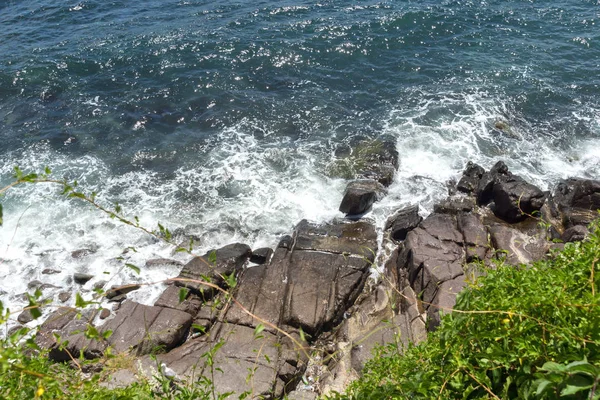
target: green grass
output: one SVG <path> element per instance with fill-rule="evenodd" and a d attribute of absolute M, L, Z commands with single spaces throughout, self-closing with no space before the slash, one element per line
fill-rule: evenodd
<path fill-rule="evenodd" d="M 422 344 L 405 349 L 403 356 L 395 344 L 380 348 L 376 357 L 367 364 L 363 377 L 352 384 L 345 394 L 334 395 L 335 399 L 528 399 L 600 399 L 600 278 L 600 229 L 595 225 L 594 232 L 588 241 L 566 245 L 564 251 L 555 254 L 550 260 L 518 268 L 502 265 L 477 281 L 459 295 L 454 313 L 443 316 L 441 327 Z"/>
<path fill-rule="evenodd" d="M 332 396 L 336 399 L 545 399 L 600 399 L 600 229 L 596 225 L 589 241 L 566 245 L 564 251 L 557 253 L 549 260 L 526 267 L 500 266 L 475 282 L 459 295 L 454 312 L 443 316 L 441 325 L 422 345 L 399 350 L 394 343 L 380 349 L 376 357 L 367 364 L 363 377 L 352 384 L 346 393 Z M 111 370 L 124 367 L 110 359 L 103 360 L 107 367 L 102 373 L 89 377 L 68 365 L 50 363 L 43 352 L 31 354 L 32 341 L 23 344 L 18 333 L 9 338 L 0 340 L 0 399 L 96 399 L 211 398 L 210 383 L 173 390 L 167 381 L 156 383 L 143 379 L 128 388 L 109 390 L 98 385 Z M 0 326 L 9 313 L 0 311 Z"/>

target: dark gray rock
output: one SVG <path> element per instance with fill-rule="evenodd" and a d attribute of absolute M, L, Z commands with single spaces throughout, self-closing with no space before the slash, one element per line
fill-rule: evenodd
<path fill-rule="evenodd" d="M 250 261 L 257 264 L 263 264 L 270 261 L 271 258 L 274 252 L 273 249 L 269 248 L 260 248 L 252 251 L 252 256 L 250 257 Z"/>
<path fill-rule="evenodd" d="M 528 264 L 543 259 L 547 253 L 550 247 L 550 243 L 546 239 L 545 232 L 543 229 L 531 230 L 527 230 L 522 227 L 508 226 L 501 224 L 494 224 L 489 227 L 490 238 L 498 258 L 504 258 L 506 263 L 511 265 Z"/>
<path fill-rule="evenodd" d="M 477 191 L 480 181 L 485 171 L 482 167 L 476 164 L 469 161 L 464 171 L 462 176 L 457 185 L 457 190 L 464 193 L 471 194 Z"/>
<path fill-rule="evenodd" d="M 437 320 L 435 314 L 439 311 L 440 297 L 440 288 L 445 282 L 454 280 L 464 274 L 462 267 L 466 260 L 463 248 L 463 235 L 458 229 L 455 216 L 446 214 L 432 214 L 427 218 L 415 229 L 409 232 L 398 257 L 398 268 L 401 274 L 405 275 L 414 291 L 419 294 L 423 305 L 431 320 Z"/>
<path fill-rule="evenodd" d="M 483 174 L 478 184 L 476 194 L 478 205 L 487 205 L 493 198 L 493 190 L 495 185 L 506 181 L 512 177 L 512 175 L 503 161 L 498 161 L 491 169 L 490 171 Z"/>
<path fill-rule="evenodd" d="M 211 334 L 187 341 L 184 345 L 173 350 L 167 354 L 157 356 L 158 361 L 164 363 L 182 379 L 204 376 L 210 379 L 215 387 L 217 393 L 233 392 L 235 397 L 247 391 L 250 398 L 279 398 L 283 395 L 284 389 L 290 385 L 304 361 L 303 355 L 285 340 L 265 330 L 257 336 L 254 328 L 236 325 L 219 324 L 211 329 Z M 224 344 L 212 355 L 213 368 L 209 368 L 205 355 L 220 341 Z"/>
<path fill-rule="evenodd" d="M 97 310 L 85 310 L 81 311 L 73 308 L 59 308 L 48 316 L 48 317 L 40 327 L 35 338 L 36 343 L 42 348 L 50 350 L 48 356 L 50 360 L 59 362 L 70 361 L 72 356 L 82 354 L 85 358 L 90 359 L 97 358 L 102 356 L 108 344 L 105 340 L 99 339 L 90 339 L 86 338 L 84 333 L 96 314 Z M 60 339 L 60 345 L 56 339 L 57 335 Z"/>
<path fill-rule="evenodd" d="M 23 311 L 18 315 L 17 319 L 21 324 L 25 324 L 34 320 L 34 319 L 29 309 Z"/>
<path fill-rule="evenodd" d="M 388 219 L 385 226 L 385 230 L 390 230 L 391 238 L 397 241 L 400 241 L 405 239 L 408 232 L 418 226 L 418 225 L 422 220 L 418 213 L 419 209 L 418 205 L 413 205 L 398 211 Z"/>
<path fill-rule="evenodd" d="M 493 200 L 495 204 L 493 210 L 496 216 L 510 223 L 518 222 L 538 212 L 544 204 L 547 195 L 534 185 L 528 183 L 517 177 L 513 177 L 504 182 L 494 183 L 493 192 Z"/>
<path fill-rule="evenodd" d="M 90 280 L 94 278 L 94 275 L 82 273 L 74 273 L 73 275 L 73 279 L 75 283 L 82 285 L 83 285 L 89 281 Z"/>
<path fill-rule="evenodd" d="M 100 313 L 99 317 L 102 321 L 110 316 L 110 310 L 103 308 Z"/>
<path fill-rule="evenodd" d="M 71 298 L 72 293 L 70 292 L 62 292 L 58 294 L 58 299 L 63 303 L 67 301 Z"/>
<path fill-rule="evenodd" d="M 130 284 L 126 285 L 113 285 L 105 294 L 106 298 L 110 300 L 116 298 L 117 296 L 126 295 L 126 294 L 139 289 L 141 286 L 137 284 Z"/>
<path fill-rule="evenodd" d="M 600 181 L 578 178 L 571 178 L 560 182 L 555 188 L 552 194 L 552 202 L 554 206 L 554 212 L 555 216 L 561 216 L 563 225 L 568 228 L 579 225 L 587 225 L 594 220 L 598 218 L 597 210 L 600 209 Z"/>
<path fill-rule="evenodd" d="M 72 258 L 78 259 L 86 257 L 89 255 L 94 254 L 96 251 L 93 249 L 89 249 L 85 248 L 87 249 L 82 249 L 76 250 L 71 253 Z"/>
<path fill-rule="evenodd" d="M 130 301 L 123 303 L 113 319 L 107 322 L 102 328 L 103 332 L 109 330 L 113 332 L 107 341 L 116 352 L 131 350 L 138 356 L 158 351 L 167 351 L 180 344 L 186 336 L 193 319 L 188 313 L 169 308 L 146 306 Z"/>
<path fill-rule="evenodd" d="M 589 229 L 585 226 L 580 225 L 576 225 L 566 229 L 562 236 L 562 241 L 566 243 L 569 242 L 583 241 L 589 233 Z"/>
<path fill-rule="evenodd" d="M 301 220 L 294 232 L 294 247 L 290 250 L 283 248 L 277 249 L 270 263 L 245 270 L 238 283 L 237 299 L 245 308 L 265 321 L 277 325 L 282 324 L 302 329 L 313 336 L 330 328 L 342 318 L 344 313 L 352 304 L 362 289 L 377 248 L 375 226 L 364 221 L 352 222 L 338 220 L 328 224 L 316 225 Z M 226 315 L 226 321 L 239 325 L 256 326 L 259 322 L 255 320 L 234 303 Z M 269 326 L 265 330 L 273 330 Z"/>
<path fill-rule="evenodd" d="M 194 316 L 198 313 L 203 302 L 201 298 L 185 288 L 169 285 L 154 304 L 156 306 L 170 308 L 186 312 L 192 316 Z M 180 292 L 182 289 L 188 292 L 181 303 L 180 301 Z"/>
<path fill-rule="evenodd" d="M 378 200 L 382 196 L 385 191 L 385 189 L 382 184 L 374 180 L 357 180 L 349 183 L 346 188 L 339 210 L 348 215 L 357 215 L 362 214 L 369 210 L 374 202 Z"/>
<path fill-rule="evenodd" d="M 47 268 L 43 270 L 42 269 L 42 274 L 46 275 L 59 274 L 61 271 L 48 268 Z"/>
<path fill-rule="evenodd" d="M 121 303 L 127 299 L 127 295 L 125 294 L 121 294 L 117 295 L 113 296 L 115 297 L 108 298 L 108 302 L 119 303 Z"/>
<path fill-rule="evenodd" d="M 202 296 L 204 300 L 208 300 L 213 296 L 215 291 L 199 282 L 194 281 L 203 281 L 208 278 L 213 284 L 224 285 L 224 276 L 234 273 L 239 273 L 246 264 L 252 253 L 250 247 L 244 244 L 236 243 L 222 247 L 214 252 L 215 262 L 211 262 L 213 252 L 208 252 L 203 256 L 194 258 L 184 266 L 177 278 L 183 280 L 175 281 L 175 285 L 187 288 Z"/>
<path fill-rule="evenodd" d="M 457 214 L 472 211 L 475 206 L 475 201 L 473 198 L 460 196 L 452 196 L 454 197 L 449 197 L 442 201 L 434 205 L 434 212 L 442 214 Z"/>
<path fill-rule="evenodd" d="M 467 213 L 457 215 L 457 226 L 459 230 L 463 235 L 463 239 L 466 253 L 466 261 L 470 263 L 476 260 L 483 260 L 486 258 L 489 247 L 488 233 L 486 228 L 476 214 Z"/>
<path fill-rule="evenodd" d="M 146 261 L 145 266 L 149 268 L 153 268 L 163 266 L 183 266 L 183 263 L 179 261 L 171 259 L 159 258 L 155 259 L 151 259 Z"/>

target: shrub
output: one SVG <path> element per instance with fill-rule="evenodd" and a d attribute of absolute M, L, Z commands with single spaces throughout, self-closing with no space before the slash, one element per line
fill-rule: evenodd
<path fill-rule="evenodd" d="M 334 395 L 335 399 L 389 399 L 393 398 L 414 399 L 477 399 L 481 398 L 524 399 L 600 399 L 600 297 L 599 293 L 600 229 L 596 223 L 588 242 L 566 243 L 564 251 L 555 253 L 551 258 L 528 267 L 500 266 L 475 282 L 459 295 L 454 311 L 442 317 L 442 324 L 423 344 L 405 349 L 404 354 L 393 344 L 379 349 L 375 358 L 367 364 L 363 377 L 351 385 L 346 394 Z"/>

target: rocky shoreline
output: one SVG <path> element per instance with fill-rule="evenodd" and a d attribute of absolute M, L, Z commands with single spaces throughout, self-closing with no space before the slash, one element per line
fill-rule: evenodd
<path fill-rule="evenodd" d="M 377 344 L 398 343 L 400 347 L 426 340 L 427 334 L 439 325 L 441 311 L 451 311 L 458 293 L 487 267 L 493 268 L 498 258 L 514 266 L 540 260 L 569 241 L 583 240 L 600 206 L 600 181 L 572 178 L 561 182 L 550 192 L 545 192 L 511 172 L 501 160 L 488 170 L 469 162 L 460 181 L 449 188 L 449 196 L 434 206 L 434 212 L 423 220 L 416 205 L 400 209 L 386 222 L 383 243 L 378 243 L 375 225 L 365 214 L 385 194 L 399 163 L 393 144 L 382 142 L 374 151 L 365 151 L 366 159 L 354 172 L 339 209 L 347 216 L 321 225 L 302 220 L 288 236 L 283 237 L 275 249 L 253 249 L 243 244 L 232 244 L 188 261 L 152 307 L 126 300 L 126 295 L 135 285 L 110 289 L 107 293 L 119 306 L 112 310 L 89 310 L 78 320 L 76 310 L 67 307 L 56 310 L 43 322 L 35 339 L 39 346 L 50 350 L 51 359 L 65 362 L 78 353 L 90 359 L 102 356 L 110 346 L 113 353 L 128 352 L 137 358 L 136 367 L 114 372 L 107 385 L 125 385 L 143 376 L 157 375 L 163 364 L 181 381 L 193 381 L 202 376 L 212 381 L 217 392 L 234 392 L 233 398 L 248 392 L 250 397 L 312 399 L 335 390 L 342 391 L 352 379 L 358 377 Z M 82 333 L 91 320 L 100 332 L 113 331 L 107 339 L 89 339 Z M 63 347 L 57 345 L 56 334 L 62 339 Z M 375 269 L 378 273 L 376 279 L 369 278 Z M 210 281 L 212 288 L 199 282 Z"/>

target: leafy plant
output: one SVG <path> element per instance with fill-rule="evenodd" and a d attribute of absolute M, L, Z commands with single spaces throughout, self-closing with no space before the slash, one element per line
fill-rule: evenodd
<path fill-rule="evenodd" d="M 600 259 L 600 229 L 596 223 L 592 228 L 593 232 L 588 241 L 567 244 L 562 252 L 553 254 L 552 259 L 529 266 L 515 267 L 501 265 L 473 283 L 458 296 L 455 311 L 442 316 L 442 325 L 422 345 L 409 347 L 402 354 L 394 343 L 380 348 L 376 356 L 367 364 L 363 377 L 351 385 L 347 393 L 333 395 L 334 399 L 384 399 L 388 398 L 437 399 L 597 399 L 600 395 L 599 381 L 600 363 L 600 307 L 598 263 Z"/>

